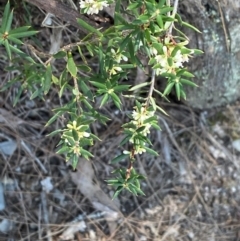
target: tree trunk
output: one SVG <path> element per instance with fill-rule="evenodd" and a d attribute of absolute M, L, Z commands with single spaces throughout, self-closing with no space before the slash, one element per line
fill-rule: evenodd
<path fill-rule="evenodd" d="M 240 11 L 240 1 L 232 0 L 207 0 L 187 0 L 181 2 L 180 9 L 180 14 L 190 23 L 199 29 L 203 34 L 196 33 L 191 30 L 184 30 L 190 41 L 190 48 L 197 48 L 203 50 L 204 54 L 195 58 L 190 61 L 189 66 L 190 70 L 195 74 L 194 82 L 201 86 L 198 88 L 187 88 L 187 103 L 193 107 L 202 109 L 215 107 L 228 104 L 240 97 Z"/>

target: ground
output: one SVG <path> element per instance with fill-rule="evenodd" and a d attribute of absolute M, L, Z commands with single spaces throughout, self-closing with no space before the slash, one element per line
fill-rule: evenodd
<path fill-rule="evenodd" d="M 139 156 L 135 164 L 138 171 L 148 178 L 141 184 L 146 196 L 135 197 L 129 193 L 123 192 L 117 199 L 122 216 L 112 221 L 106 221 L 100 210 L 95 209 L 91 202 L 81 194 L 71 177 L 72 169 L 65 164 L 64 158 L 55 154 L 57 138 L 45 137 L 49 130 L 44 128 L 44 124 L 51 112 L 43 102 L 31 102 L 27 99 L 22 101 L 21 108 L 13 108 L 8 104 L 7 99 L 1 99 L 0 119 L 1 127 L 0 158 L 1 181 L 0 192 L 3 188 L 5 206 L 1 211 L 0 234 L 1 240 L 61 240 L 60 237 L 70 238 L 70 240 L 204 240 L 239 240 L 239 230 L 240 213 L 239 204 L 240 200 L 239 189 L 240 180 L 239 171 L 239 145 L 237 145 L 240 135 L 239 121 L 240 115 L 240 103 L 236 103 L 228 107 L 205 111 L 197 112 L 184 105 L 161 103 L 165 110 L 169 113 L 169 117 L 159 115 L 159 121 L 163 131 L 151 131 L 151 137 L 155 149 L 160 153 L 158 158 L 145 155 Z M 118 116 L 109 122 L 108 127 L 96 126 L 95 130 L 102 140 L 93 147 L 92 151 L 96 157 L 91 160 L 94 166 L 99 185 L 104 192 L 111 197 L 114 191 L 105 182 L 114 166 L 109 162 L 115 154 L 122 135 L 120 131 L 121 122 L 126 117 Z M 79 222 L 72 223 L 78 216 Z M 127 163 L 119 163 L 123 166 Z M 73 229 L 74 224 L 77 228 Z"/>

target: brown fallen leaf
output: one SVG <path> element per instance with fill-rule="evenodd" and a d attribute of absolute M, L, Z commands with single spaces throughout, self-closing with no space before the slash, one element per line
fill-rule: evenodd
<path fill-rule="evenodd" d="M 91 163 L 91 162 L 84 159 L 80 159 L 77 167 L 77 171 L 76 172 L 72 172 L 71 175 L 73 181 L 77 186 L 82 194 L 86 197 L 87 197 L 94 207 L 98 210 L 106 213 L 106 217 L 109 219 L 115 220 L 116 219 L 120 216 L 122 216 L 120 209 L 119 211 L 119 207 L 117 204 L 116 200 L 112 200 L 101 188 L 97 181 L 92 164 Z"/>

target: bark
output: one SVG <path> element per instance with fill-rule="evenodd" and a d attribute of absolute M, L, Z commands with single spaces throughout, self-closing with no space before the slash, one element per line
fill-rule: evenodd
<path fill-rule="evenodd" d="M 192 0 L 182 1 L 180 9 L 188 22 L 197 27 L 203 34 L 194 33 L 193 31 L 186 30 L 186 34 L 190 39 L 190 48 L 198 48 L 204 51 L 203 55 L 193 59 L 189 65 L 189 67 L 195 75 L 194 81 L 201 87 L 197 88 L 187 88 L 187 102 L 190 106 L 202 109 L 210 108 L 228 104 L 240 97 L 240 18 L 240 1 L 230 0 L 214 1 L 216 0 L 206 1 Z"/>

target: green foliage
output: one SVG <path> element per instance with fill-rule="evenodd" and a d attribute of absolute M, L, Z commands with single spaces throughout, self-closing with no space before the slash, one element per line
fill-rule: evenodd
<path fill-rule="evenodd" d="M 38 33 L 29 27 L 25 26 L 13 29 L 11 28 L 13 16 L 9 2 L 6 5 L 3 16 L 0 31 L 0 44 L 4 46 L 8 57 L 12 64 L 7 70 L 17 69 L 22 73 L 6 84 L 2 89 L 5 90 L 18 81 L 22 84 L 14 103 L 16 104 L 22 92 L 27 89 L 31 94 L 32 99 L 37 97 L 43 99 L 54 85 L 58 90 L 59 99 L 68 91 L 72 91 L 72 96 L 68 103 L 53 110 L 54 114 L 45 125 L 50 125 L 61 116 L 67 116 L 66 128 L 53 131 L 50 135 L 61 134 L 61 139 L 57 146 L 57 153 L 65 155 L 66 159 L 76 168 L 80 155 L 88 160 L 94 156 L 87 150 L 99 138 L 91 133 L 91 125 L 97 121 L 105 124 L 109 119 L 97 110 L 109 102 L 114 103 L 117 109 L 122 110 L 122 103 L 121 98 L 134 98 L 136 104 L 129 116 L 130 121 L 122 126 L 125 136 L 121 143 L 122 147 L 128 142 L 130 147 L 111 161 L 115 164 L 123 160 L 129 160 L 129 167 L 117 169 L 114 173 L 117 177 L 106 182 L 116 188 L 114 198 L 124 189 L 128 190 L 135 195 L 143 194 L 140 185 L 140 181 L 145 178 L 137 173 L 133 167 L 136 156 L 145 152 L 157 156 L 157 152 L 152 149 L 152 144 L 149 136 L 151 127 L 159 130 L 157 111 L 167 114 L 161 107 L 156 104 L 153 93 L 157 94 L 166 99 L 167 95 L 174 90 L 178 99 L 182 98 L 187 99 L 183 88 L 187 85 L 197 87 L 195 83 L 189 80 L 195 76 L 182 65 L 189 61 L 193 54 L 200 54 L 200 50 L 186 48 L 189 42 L 188 38 L 174 26 L 182 25 L 198 31 L 195 27 L 183 21 L 173 6 L 169 6 L 166 0 L 142 0 L 128 1 L 128 7 L 123 7 L 120 0 L 116 0 L 114 20 L 114 25 L 103 31 L 92 26 L 80 18 L 76 21 L 89 32 L 81 41 L 62 47 L 59 52 L 51 56 L 47 62 L 36 62 L 19 48 L 24 43 L 19 39 L 28 37 Z M 147 56 L 149 60 L 148 64 L 152 69 L 152 76 L 151 81 L 132 86 L 122 83 L 121 80 L 126 79 L 130 71 L 136 67 L 143 68 L 139 55 Z M 100 9 L 114 1 L 95 0 L 94 4 L 80 0 L 81 13 L 97 14 Z M 52 63 L 54 59 L 65 59 L 66 65 L 57 77 L 54 73 Z M 155 88 L 155 77 L 160 75 L 166 79 L 166 86 L 163 94 Z M 93 70 L 82 50 L 97 59 L 99 66 L 98 70 Z M 83 64 L 77 63 L 73 56 L 77 54 L 82 59 Z M 100 99 L 99 106 L 95 107 L 96 98 Z M 172 28 L 177 32 L 177 36 L 172 36 Z M 147 93 L 147 98 L 138 93 Z"/>

